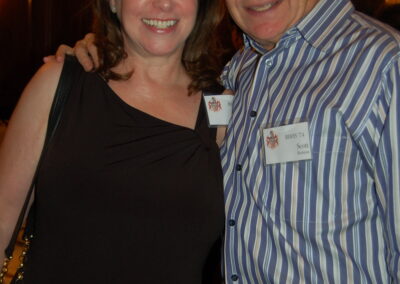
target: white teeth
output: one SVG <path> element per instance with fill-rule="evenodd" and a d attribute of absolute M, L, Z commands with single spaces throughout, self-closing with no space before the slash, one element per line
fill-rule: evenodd
<path fill-rule="evenodd" d="M 176 24 L 177 22 L 177 20 L 158 20 L 146 19 L 142 19 L 143 22 L 147 25 L 158 28 L 159 29 L 165 29 L 170 27 Z"/>
<path fill-rule="evenodd" d="M 276 1 L 272 3 L 268 3 L 262 6 L 255 7 L 251 7 L 251 9 L 257 12 L 263 12 L 269 9 L 279 2 L 280 1 Z"/>

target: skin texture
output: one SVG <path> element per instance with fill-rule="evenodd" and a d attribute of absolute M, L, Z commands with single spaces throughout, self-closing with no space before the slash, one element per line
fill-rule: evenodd
<path fill-rule="evenodd" d="M 246 33 L 268 50 L 272 49 L 286 31 L 311 11 L 318 1 L 319 0 L 226 0 L 227 7 L 232 17 L 239 27 Z M 268 4 L 273 4 L 272 8 L 266 9 Z"/>

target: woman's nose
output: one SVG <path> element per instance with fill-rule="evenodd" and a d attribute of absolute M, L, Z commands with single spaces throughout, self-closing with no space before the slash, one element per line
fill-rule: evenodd
<path fill-rule="evenodd" d="M 173 1 L 175 0 L 154 0 L 154 5 L 158 8 L 162 9 L 163 10 L 169 10 L 172 8 L 173 4 Z"/>

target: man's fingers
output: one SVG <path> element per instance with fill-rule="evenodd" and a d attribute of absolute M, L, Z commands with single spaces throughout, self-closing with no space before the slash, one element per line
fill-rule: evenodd
<path fill-rule="evenodd" d="M 91 71 L 99 66 L 99 61 L 98 56 L 97 49 L 94 43 L 95 37 L 93 33 L 88 33 L 90 34 L 85 35 L 84 39 L 78 41 L 72 49 L 70 46 L 64 45 L 60 45 L 57 50 L 55 56 L 49 56 L 42 58 L 45 63 L 49 62 L 53 60 L 57 60 L 59 62 L 63 62 L 66 54 L 71 55 L 75 55 L 80 63 L 86 71 Z"/>
<path fill-rule="evenodd" d="M 87 46 L 89 54 L 91 58 L 92 59 L 96 69 L 99 67 L 99 59 L 98 55 L 97 48 L 94 44 L 93 42 L 92 42 L 87 45 Z"/>
<path fill-rule="evenodd" d="M 74 52 L 76 57 L 83 67 L 85 71 L 91 71 L 94 69 L 94 65 L 92 59 L 89 54 L 89 53 L 85 40 L 81 40 L 77 42 L 74 47 Z"/>
<path fill-rule="evenodd" d="M 87 42 L 94 42 L 95 38 L 95 34 L 93 33 L 88 33 L 84 36 L 84 40 Z"/>
<path fill-rule="evenodd" d="M 63 44 L 59 46 L 56 52 L 55 57 L 58 62 L 63 62 L 65 57 L 65 55 L 74 55 L 73 48 L 72 48 L 69 46 Z"/>
<path fill-rule="evenodd" d="M 95 34 L 93 33 L 89 33 L 85 35 L 84 40 L 89 54 L 94 64 L 95 68 L 98 68 L 99 64 L 99 59 L 96 45 L 95 44 Z"/>
<path fill-rule="evenodd" d="M 54 55 L 51 55 L 43 57 L 43 61 L 44 63 L 53 62 L 51 61 L 55 62 L 56 60 L 55 56 Z"/>
<path fill-rule="evenodd" d="M 73 49 L 70 47 L 66 45 L 60 45 L 57 50 L 56 53 L 56 55 L 51 55 L 43 57 L 43 62 L 46 63 L 53 61 L 63 62 L 65 57 L 65 54 L 73 55 Z"/>

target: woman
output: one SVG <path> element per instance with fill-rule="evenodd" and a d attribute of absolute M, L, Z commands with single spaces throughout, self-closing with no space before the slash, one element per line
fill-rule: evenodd
<path fill-rule="evenodd" d="M 210 35 L 217 25 L 223 13 L 220 0 L 96 0 L 94 4 L 95 16 L 95 34 L 100 62 L 98 73 L 86 73 L 82 70 L 74 75 L 74 85 L 64 109 L 64 114 L 39 171 L 35 197 L 34 236 L 25 268 L 25 283 L 55 284 L 74 283 L 202 283 L 202 272 L 212 248 L 222 234 L 224 217 L 221 169 L 215 132 L 208 128 L 201 97 L 202 91 L 221 91 L 216 78 L 221 69 L 216 60 L 218 56 Z M 9 239 L 37 164 L 43 143 L 49 110 L 63 64 L 52 62 L 44 65 L 28 84 L 10 121 L 0 152 L 0 244 L 3 249 Z"/>

